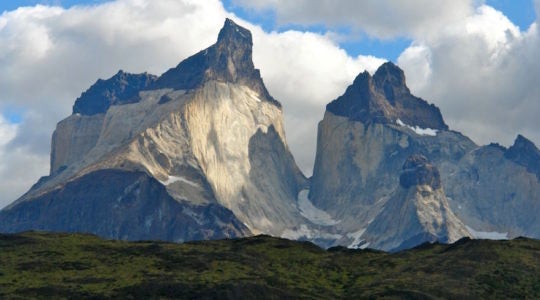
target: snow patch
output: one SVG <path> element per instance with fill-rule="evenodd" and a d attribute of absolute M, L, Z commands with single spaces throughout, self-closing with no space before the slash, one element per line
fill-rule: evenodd
<path fill-rule="evenodd" d="M 282 232 L 281 237 L 284 238 L 294 240 L 306 239 L 310 240 L 317 239 L 337 240 L 343 237 L 339 234 L 335 234 L 324 232 L 322 232 L 319 230 L 309 228 L 307 224 L 301 224 L 299 228 L 293 229 L 287 229 Z"/>
<path fill-rule="evenodd" d="M 504 240 L 508 239 L 508 233 L 491 232 L 487 232 L 477 231 L 472 228 L 468 226 L 466 226 L 467 229 L 472 235 L 475 239 L 479 239 L 500 240 Z"/>
<path fill-rule="evenodd" d="M 421 128 L 418 126 L 411 126 L 404 123 L 399 119 L 397 119 L 396 123 L 400 126 L 409 128 L 409 129 L 413 130 L 416 134 L 426 136 L 436 136 L 438 131 L 437 129 L 425 128 Z"/>
<path fill-rule="evenodd" d="M 369 245 L 369 243 L 365 243 L 364 244 L 365 240 L 361 239 L 362 236 L 366 230 L 366 228 L 363 228 L 355 232 L 349 233 L 346 236 L 351 239 L 353 239 L 352 243 L 347 247 L 349 248 L 358 249 L 363 249 Z"/>
<path fill-rule="evenodd" d="M 192 181 L 191 181 L 184 177 L 176 176 L 169 176 L 167 180 L 165 181 L 160 181 L 163 185 L 167 186 L 176 182 L 182 182 L 192 186 L 200 188 L 200 185 Z"/>
<path fill-rule="evenodd" d="M 318 225 L 329 226 L 338 224 L 340 222 L 333 219 L 329 214 L 322 210 L 314 206 L 308 197 L 309 191 L 308 189 L 303 189 L 305 190 L 300 191 L 297 198 L 298 202 L 298 207 L 302 216 L 303 216 L 309 220 L 313 223 Z"/>

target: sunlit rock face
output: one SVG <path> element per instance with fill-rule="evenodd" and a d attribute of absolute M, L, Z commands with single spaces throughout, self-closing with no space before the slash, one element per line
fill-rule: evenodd
<path fill-rule="evenodd" d="M 411 94 L 402 70 L 392 63 L 385 63 L 373 74 L 362 72 L 340 97 L 330 102 L 319 125 L 314 174 L 308 181 L 299 170 L 286 144 L 281 104 L 270 95 L 252 61 L 252 37 L 248 30 L 227 19 L 215 44 L 186 59 L 160 76 L 119 72 L 107 80 L 99 80 L 76 100 L 72 115 L 59 122 L 52 138 L 51 172 L 36 183 L 26 194 L 0 212 L 0 232 L 12 232 L 35 229 L 44 230 L 88 232 L 115 239 L 156 239 L 174 241 L 236 237 L 262 233 L 294 239 L 309 240 L 326 247 L 342 245 L 354 248 L 374 248 L 395 251 L 427 242 L 452 242 L 464 236 L 483 238 L 540 237 L 540 152 L 534 144 L 521 135 L 509 149 L 493 144 L 480 147 L 461 133 L 449 130 L 438 108 Z"/>
<path fill-rule="evenodd" d="M 59 123 L 53 137 L 50 176 L 43 178 L 26 194 L 3 211 L 1 227 L 2 231 L 16 231 L 32 229 L 91 232 L 111 238 L 184 240 L 243 236 L 261 232 L 279 235 L 287 228 L 296 226 L 304 220 L 296 206 L 296 196 L 306 180 L 297 167 L 286 143 L 281 105 L 268 94 L 257 69 L 253 67 L 251 32 L 227 19 L 215 44 L 187 59 L 158 78 L 147 74 L 134 75 L 120 72 L 108 80 L 100 80 L 76 101 L 73 114 Z M 115 180 L 108 180 L 113 173 Z M 186 226 L 182 231 L 178 226 Z"/>
<path fill-rule="evenodd" d="M 460 133 L 448 129 L 438 108 L 410 94 L 402 71 L 390 62 L 381 66 L 373 76 L 366 72 L 360 74 L 341 96 L 328 104 L 323 120 L 319 123 L 316 158 L 309 196 L 310 201 L 339 223 L 333 227 L 340 236 L 332 243 L 357 247 L 372 247 L 384 249 L 399 249 L 428 241 L 453 241 L 460 235 L 483 238 L 498 237 L 509 238 L 524 235 L 531 237 L 540 237 L 540 220 L 536 216 L 540 209 L 540 183 L 537 177 L 538 148 L 520 135 L 510 150 L 497 145 L 479 146 Z M 408 230 L 387 227 L 394 236 L 381 232 L 382 224 L 390 224 L 403 216 L 399 212 L 408 211 L 405 216 L 412 216 L 422 202 L 440 204 L 441 209 L 438 214 L 448 216 L 437 219 L 446 220 L 436 229 L 418 225 L 410 231 L 420 233 L 412 239 Z M 417 176 L 408 177 L 403 167 L 411 156 L 420 155 L 428 160 L 440 179 L 433 182 L 426 181 Z"/>

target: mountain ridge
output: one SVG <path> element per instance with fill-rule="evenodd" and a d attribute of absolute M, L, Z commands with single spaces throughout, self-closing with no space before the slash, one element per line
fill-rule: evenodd
<path fill-rule="evenodd" d="M 391 239 L 375 227 L 382 228 L 401 219 L 415 220 L 425 212 L 427 203 L 439 203 L 445 208 L 439 212 L 448 215 L 452 228 L 460 228 L 457 235 L 479 237 L 504 237 L 508 238 L 520 236 L 540 237 L 540 224 L 534 214 L 539 210 L 540 181 L 536 175 L 536 165 L 540 158 L 536 146 L 522 136 L 517 138 L 514 146 L 509 149 L 493 146 L 479 146 L 461 133 L 448 129 L 438 108 L 412 95 L 406 85 L 404 73 L 396 66 L 390 62 L 381 65 L 372 77 L 367 71 L 359 74 L 343 95 L 329 103 L 323 118 L 319 124 L 316 156 L 309 197 L 312 203 L 335 220 L 340 220 L 339 231 L 346 233 L 334 243 L 360 247 L 371 246 L 385 250 L 400 248 L 399 242 L 382 246 L 382 239 Z M 434 173 L 424 168 L 426 179 L 432 178 L 437 174 L 444 189 L 435 189 L 429 184 L 417 191 L 399 190 L 400 182 L 414 188 L 421 177 L 399 177 L 408 158 L 415 155 L 420 155 L 428 159 L 438 171 Z M 429 227 L 415 226 L 422 229 L 407 247 L 426 241 L 432 241 L 435 235 Z M 396 235 L 392 239 L 407 243 L 406 232 L 393 231 Z M 399 209 L 398 203 L 424 203 L 425 205 L 404 206 L 410 209 Z M 400 199 L 417 199 L 411 202 L 396 201 Z M 423 201 L 433 196 L 436 201 Z M 395 208 L 392 213 L 387 213 L 391 207 Z M 431 196 L 424 198 L 423 193 Z"/>
<path fill-rule="evenodd" d="M 328 104 L 326 110 L 335 114 L 347 117 L 352 120 L 359 121 L 366 123 L 387 123 L 394 124 L 399 120 L 411 126 L 418 126 L 423 129 L 428 128 L 439 130 L 448 130 L 448 126 L 446 125 L 438 108 L 432 104 L 429 104 L 423 99 L 413 96 L 406 85 L 404 72 L 391 62 L 386 62 L 378 68 L 373 77 L 366 71 L 358 75 L 354 80 L 353 84 L 347 88 L 344 94 Z"/>
<path fill-rule="evenodd" d="M 267 90 L 262 81 L 259 70 L 254 67 L 252 59 L 252 48 L 253 44 L 251 32 L 244 28 L 235 24 L 232 20 L 227 18 L 223 27 L 219 32 L 217 43 L 184 60 L 174 68 L 170 69 L 160 76 L 157 80 L 151 87 L 152 89 L 171 88 L 178 90 L 186 89 L 187 90 L 193 89 L 210 80 L 243 84 L 249 87 L 260 95 L 264 99 L 281 108 L 281 104 L 270 95 Z"/>
<path fill-rule="evenodd" d="M 89 99 L 105 105 L 100 113 L 86 115 L 76 112 L 59 123 L 53 135 L 50 176 L 44 178 L 27 193 L 1 212 L 4 221 L 0 227 L 4 231 L 25 230 L 37 226 L 38 219 L 52 219 L 38 226 L 43 229 L 55 229 L 53 220 L 60 216 L 78 224 L 84 221 L 69 213 L 62 213 L 57 206 L 55 210 L 41 210 L 40 205 L 57 191 L 85 180 L 86 176 L 99 179 L 101 172 L 135 172 L 147 174 L 148 184 L 164 186 L 166 191 L 160 203 L 147 194 L 136 199 L 151 212 L 157 211 L 159 205 L 171 200 L 179 204 L 148 221 L 150 227 L 157 226 L 161 229 L 160 236 L 166 236 L 167 227 L 159 227 L 166 220 L 171 220 L 189 210 L 195 216 L 184 216 L 189 220 L 213 220 L 208 230 L 217 231 L 210 238 L 265 232 L 278 235 L 287 227 L 294 225 L 304 219 L 294 205 L 298 191 L 306 179 L 296 165 L 285 140 L 281 105 L 268 95 L 261 78 L 252 61 L 252 41 L 250 32 L 227 19 L 215 44 L 182 62 L 142 89 L 138 86 L 130 90 L 125 87 L 126 79 L 140 77 L 120 72 L 107 81 L 99 81 L 90 91 L 102 88 L 102 93 L 111 97 Z M 104 183 L 103 191 L 111 191 L 108 195 L 95 185 L 87 186 L 86 194 L 102 194 L 102 199 L 93 199 L 87 209 L 92 210 L 115 203 L 117 197 L 123 197 L 130 193 L 131 177 L 125 176 L 126 182 L 117 183 L 125 187 L 124 191 L 115 192 Z M 207 229 L 195 226 L 191 229 L 202 233 L 181 232 L 170 240 L 180 240 L 204 238 Z M 99 231 L 100 224 L 85 223 L 85 227 L 68 227 L 98 233 L 106 237 L 119 238 L 115 233 Z M 165 84 L 169 78 L 176 77 L 187 78 L 194 74 L 197 80 L 184 85 L 172 86 Z M 101 222 L 111 222 L 116 227 L 127 226 L 131 219 L 107 215 Z M 67 201 L 64 210 L 73 212 L 85 194 L 70 193 L 74 201 Z M 194 70 L 195 74 L 186 73 L 185 67 L 202 57 L 206 61 Z M 145 226 L 136 226 L 135 232 L 120 238 L 135 239 L 144 233 Z M 136 97 L 115 97 L 125 91 L 137 91 Z M 215 219 L 213 215 L 226 215 L 232 212 L 226 221 Z M 146 219 L 146 212 L 141 211 L 137 218 Z"/>
<path fill-rule="evenodd" d="M 138 92 L 150 86 L 158 77 L 147 73 L 137 74 L 127 73 L 120 69 L 114 76 L 106 80 L 98 79 L 87 91 L 83 92 L 81 96 L 77 98 L 73 107 L 73 114 L 93 115 L 106 112 L 111 105 L 117 105 L 133 103 L 138 101 L 137 96 Z"/>
<path fill-rule="evenodd" d="M 283 121 L 283 108 L 268 92 L 252 60 L 253 40 L 248 30 L 226 19 L 214 44 L 182 61 L 159 77 L 147 74 L 131 74 L 120 71 L 107 80 L 99 80 L 76 100 L 72 115 L 59 122 L 52 137 L 50 174 L 37 182 L 27 193 L 0 212 L 0 231 L 12 232 L 33 229 L 93 232 L 105 237 L 131 240 L 155 236 L 172 241 L 243 236 L 262 233 L 315 242 L 324 248 L 342 245 L 354 248 L 373 247 L 391 252 L 432 241 L 453 242 L 464 236 L 479 237 L 492 236 L 510 238 L 522 235 L 539 238 L 540 221 L 534 213 L 540 210 L 539 149 L 520 134 L 509 150 L 496 145 L 478 146 L 465 135 L 449 129 L 437 107 L 410 93 L 403 70 L 391 62 L 383 63 L 373 75 L 366 72 L 360 73 L 342 95 L 329 103 L 319 127 L 313 177 L 307 179 L 297 166 L 287 144 Z"/>

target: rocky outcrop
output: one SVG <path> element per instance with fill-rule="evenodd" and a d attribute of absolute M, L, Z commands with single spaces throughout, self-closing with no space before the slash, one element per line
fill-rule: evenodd
<path fill-rule="evenodd" d="M 50 176 L 66 168 L 70 165 L 77 162 L 96 146 L 99 138 L 105 117 L 105 114 L 111 106 L 135 103 L 140 101 L 139 92 L 149 87 L 158 77 L 147 73 L 139 74 L 131 74 L 120 70 L 117 74 L 106 80 L 100 79 L 79 97 L 75 102 L 72 115 L 58 123 L 57 127 L 53 134 L 51 145 L 51 161 Z"/>
<path fill-rule="evenodd" d="M 470 235 L 465 226 L 454 214 L 450 208 L 441 184 L 440 174 L 437 168 L 429 162 L 427 158 L 421 155 L 413 155 L 405 161 L 400 178 L 400 184 L 385 204 L 381 211 L 370 223 L 363 237 L 370 247 L 391 251 L 396 251 L 413 247 L 426 242 L 435 242 L 452 243 L 463 237 Z"/>
<path fill-rule="evenodd" d="M 153 85 L 153 89 L 168 88 L 172 88 L 176 90 L 190 90 L 200 87 L 205 83 L 209 81 L 213 81 L 233 83 L 249 87 L 252 90 L 259 94 L 260 99 L 270 102 L 281 108 L 281 104 L 272 98 L 265 87 L 260 75 L 260 71 L 254 67 L 252 59 L 252 36 L 250 31 L 237 25 L 231 19 L 226 19 L 224 26 L 219 33 L 217 43 L 206 49 L 199 52 L 183 61 L 177 66 L 164 73 Z"/>
<path fill-rule="evenodd" d="M 106 80 L 100 79 L 79 97 L 75 102 L 73 109 L 73 114 L 80 114 L 89 116 L 104 113 L 108 110 L 111 105 L 120 105 L 139 101 L 138 92 L 148 88 L 158 77 L 147 73 L 139 74 L 131 74 L 120 70 L 117 74 Z"/>
<path fill-rule="evenodd" d="M 441 114 L 438 108 L 422 99 L 412 95 L 406 85 L 404 72 L 392 63 L 388 62 L 379 67 L 373 77 L 366 71 L 357 76 L 352 85 L 348 87 L 345 93 L 327 105 L 327 111 L 339 116 L 344 116 L 353 121 L 359 121 L 365 124 L 377 123 L 388 124 L 395 124 L 397 120 L 414 127 L 427 128 L 439 130 L 447 130 L 448 126 L 444 122 Z"/>
<path fill-rule="evenodd" d="M 521 235 L 540 238 L 540 210 L 539 149 L 520 135 L 509 149 L 494 144 L 480 147 L 464 135 L 448 129 L 438 108 L 411 94 L 402 71 L 392 63 L 384 63 L 372 77 L 368 72 L 361 73 L 340 97 L 328 104 L 323 120 L 319 123 L 316 158 L 313 177 L 308 182 L 296 165 L 286 143 L 281 105 L 270 96 L 253 64 L 251 32 L 227 19 L 215 44 L 183 61 L 157 79 L 149 74 L 133 75 L 120 72 L 107 81 L 100 80 L 76 101 L 73 114 L 59 123 L 53 136 L 50 174 L 39 181 L 22 197 L 0 212 L 0 231 L 13 232 L 32 229 L 91 232 L 109 238 L 183 240 L 229 237 L 261 233 L 313 241 L 323 246 L 345 245 L 354 248 L 371 247 L 388 250 L 404 249 L 428 241 L 452 242 L 463 236 L 509 238 Z"/>
<path fill-rule="evenodd" d="M 50 176 L 60 172 L 69 166 L 77 162 L 96 146 L 101 132 L 105 116 L 104 114 L 86 115 L 74 114 L 58 123 L 52 137 L 51 145 Z"/>
<path fill-rule="evenodd" d="M 437 168 L 428 162 L 428 160 L 425 156 L 419 155 L 411 155 L 405 162 L 403 166 L 403 170 L 400 176 L 400 184 L 403 188 L 407 189 L 414 186 L 418 186 L 427 185 L 434 189 L 441 189 L 441 183 L 440 174 Z"/>
<path fill-rule="evenodd" d="M 331 229 L 337 239 L 325 245 L 346 245 L 352 247 L 380 247 L 387 249 L 398 247 L 412 237 L 395 231 L 391 245 L 369 236 L 368 227 L 377 218 L 383 222 L 378 216 L 384 211 L 382 215 L 391 218 L 399 218 L 399 216 L 390 217 L 387 212 L 400 213 L 398 208 L 405 204 L 404 209 L 419 199 L 403 202 L 405 198 L 413 200 L 416 194 L 402 187 L 398 198 L 396 190 L 400 185 L 400 175 L 404 163 L 411 155 L 420 154 L 428 158 L 434 166 L 452 166 L 476 146 L 470 139 L 456 132 L 448 130 L 438 108 L 412 95 L 406 86 L 403 72 L 391 63 L 386 63 L 379 68 L 373 77 L 367 72 L 360 74 L 342 96 L 328 104 L 323 120 L 319 124 L 316 158 L 309 196 L 313 205 L 329 214 L 332 219 L 340 221 Z M 437 194 L 441 193 L 438 189 L 439 181 L 427 182 L 441 173 L 425 168 L 426 178 L 418 177 L 416 170 L 409 177 L 406 169 L 401 179 L 401 183 L 407 186 L 434 186 Z M 421 229 L 417 227 L 422 236 L 408 242 L 430 240 Z M 413 216 L 414 207 L 410 206 L 409 216 Z M 398 207 L 391 211 L 389 207 Z"/>
<path fill-rule="evenodd" d="M 519 165 L 523 166 L 530 172 L 536 175 L 540 181 L 540 151 L 535 144 L 521 135 L 518 135 L 514 143 L 504 154 L 505 158 L 509 159 Z"/>
<path fill-rule="evenodd" d="M 537 216 L 537 212 L 540 211 L 540 182 L 536 176 L 524 167 L 505 157 L 505 149 L 495 145 L 489 145 L 476 148 L 465 155 L 459 162 L 442 173 L 443 182 L 451 207 L 465 224 L 475 231 L 480 233 L 479 237 L 488 237 L 492 235 L 509 238 L 520 236 L 526 236 L 540 239 L 540 220 Z"/>
<path fill-rule="evenodd" d="M 131 86 L 130 76 L 120 73 L 104 83 L 100 81 L 78 100 L 76 107 L 83 107 L 85 103 L 106 103 L 102 108 L 85 113 L 75 110 L 73 115 L 59 123 L 53 137 L 50 176 L 44 178 L 22 197 L 2 211 L 1 232 L 34 229 L 85 231 L 111 238 L 184 240 L 245 235 L 256 233 L 279 235 L 286 229 L 307 222 L 296 207 L 296 196 L 307 180 L 296 165 L 286 143 L 280 104 L 269 95 L 251 60 L 252 44 L 250 32 L 227 19 L 216 44 L 187 59 L 149 84 Z M 144 189 L 133 188 L 132 204 L 116 206 L 124 190 L 144 179 Z M 155 211 L 161 211 L 158 224 L 148 232 L 144 220 L 156 220 Z M 108 176 L 109 172 L 124 174 L 125 181 L 117 182 Z M 173 224 L 184 224 L 186 233 L 170 233 L 179 229 Z M 88 94 L 106 95 L 96 102 Z"/>
<path fill-rule="evenodd" d="M 452 212 L 456 216 L 447 218 L 448 228 L 459 227 L 461 221 L 473 237 L 484 238 L 510 238 L 522 235 L 530 237 L 540 237 L 540 221 L 536 216 L 540 208 L 540 182 L 535 174 L 538 151 L 534 145 L 521 136 L 509 150 L 495 144 L 480 147 L 458 132 L 447 130 L 437 108 L 414 98 L 406 87 L 403 72 L 390 62 L 381 66 L 372 78 L 366 71 L 359 75 L 343 95 L 328 105 L 323 119 L 319 125 L 316 159 L 309 197 L 315 206 L 322 209 L 333 218 L 341 221 L 336 226 L 343 237 L 337 239 L 334 243 L 356 247 L 379 247 L 387 249 L 395 247 L 410 247 L 422 240 L 441 239 L 439 235 L 418 231 L 418 237 L 413 238 L 404 231 L 394 231 L 392 245 L 379 242 L 373 233 L 373 222 L 385 223 L 406 216 L 412 216 L 416 206 L 407 203 L 418 203 L 434 197 L 440 199 L 432 203 L 446 203 L 444 210 Z M 421 154 L 431 162 L 428 167 L 419 169 L 406 167 L 402 170 L 403 163 L 412 155 Z M 433 195 L 423 199 L 417 192 L 419 187 Z M 438 188 L 439 183 L 444 190 Z"/>
<path fill-rule="evenodd" d="M 0 212 L 0 227 L 9 232 L 17 232 L 31 230 L 37 230 L 71 232 L 87 232 L 116 239 L 129 240 L 164 240 L 178 242 L 192 240 L 230 238 L 244 236 L 251 232 L 236 218 L 232 212 L 215 203 L 201 206 L 175 200 L 167 192 L 166 187 L 153 178 L 142 172 L 130 172 L 115 170 L 100 170 L 88 174 L 48 193 L 35 200 L 22 203 L 14 209 Z"/>

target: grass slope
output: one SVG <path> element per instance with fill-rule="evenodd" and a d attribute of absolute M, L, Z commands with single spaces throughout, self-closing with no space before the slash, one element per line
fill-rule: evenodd
<path fill-rule="evenodd" d="M 232 240 L 208 241 L 179 244 L 151 242 L 136 242 L 108 241 L 90 235 L 29 232 L 17 235 L 0 235 L 0 299 L 55 298 L 197 298 L 269 299 L 296 298 L 319 299 L 354 298 L 411 298 L 415 299 L 444 298 L 474 299 L 483 298 L 540 298 L 540 241 L 525 239 L 508 241 L 462 240 L 452 245 L 426 245 L 410 250 L 392 254 L 368 250 L 351 250 L 336 248 L 325 251 L 312 244 L 262 236 Z"/>

